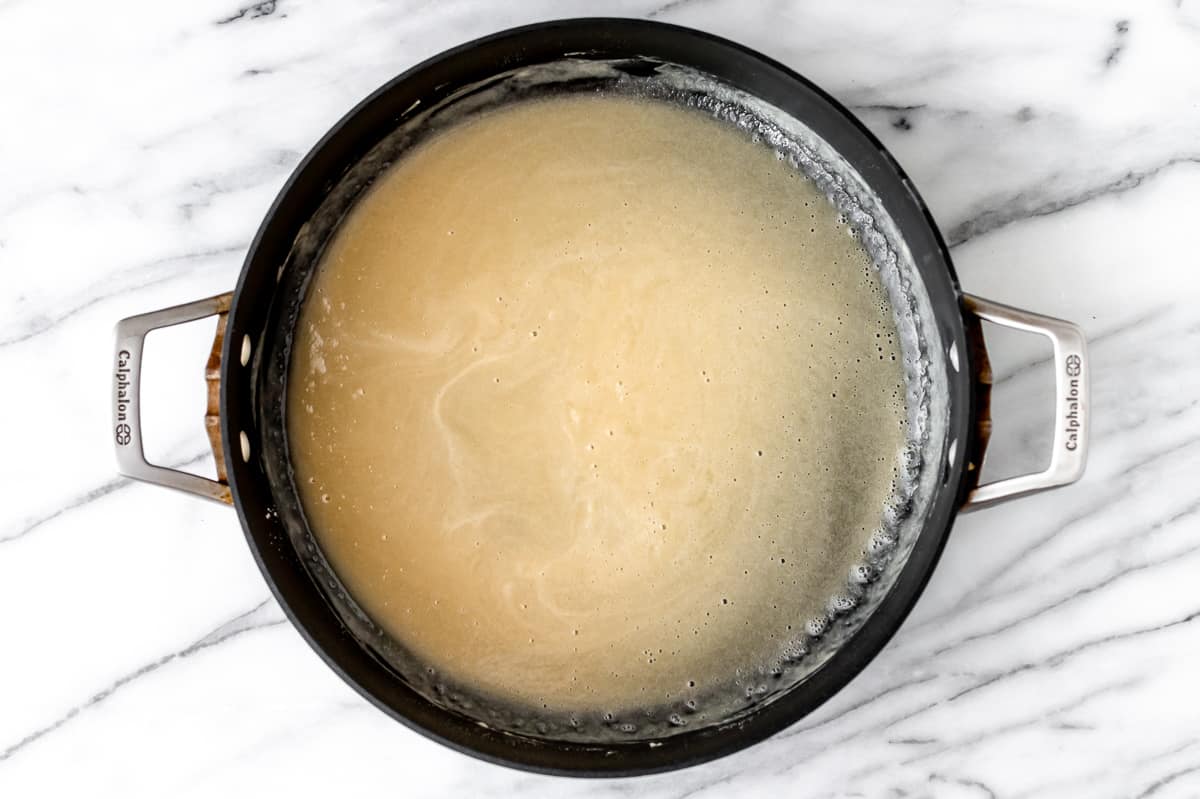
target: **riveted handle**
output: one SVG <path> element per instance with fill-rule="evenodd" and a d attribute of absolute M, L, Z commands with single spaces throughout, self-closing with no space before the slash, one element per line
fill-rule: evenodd
<path fill-rule="evenodd" d="M 1089 406 L 1089 373 L 1085 339 L 1079 327 L 1069 322 L 1041 315 L 970 295 L 964 295 L 964 304 L 969 311 L 982 320 L 1012 328 L 1045 336 L 1052 341 L 1056 385 L 1055 430 L 1049 466 L 1041 472 L 1026 474 L 978 485 L 968 494 L 962 510 L 974 510 L 1006 500 L 1073 483 L 1084 474 L 1087 459 Z"/>
<path fill-rule="evenodd" d="M 219 373 L 220 350 L 224 335 L 225 321 L 233 295 L 227 293 L 205 299 L 123 319 L 116 326 L 115 362 L 113 385 L 113 434 L 119 473 L 131 478 L 187 492 L 232 505 L 230 489 L 225 479 L 224 462 L 214 401 Z M 206 424 L 216 460 L 219 480 L 213 480 L 194 474 L 149 463 L 145 457 L 142 439 L 140 408 L 140 388 L 141 366 L 145 336 L 152 330 L 214 316 L 219 316 L 216 340 L 207 367 L 209 410 Z"/>

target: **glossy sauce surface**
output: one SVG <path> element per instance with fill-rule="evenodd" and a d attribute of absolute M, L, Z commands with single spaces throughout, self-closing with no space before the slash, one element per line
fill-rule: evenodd
<path fill-rule="evenodd" d="M 313 279 L 297 330 L 288 392 L 288 439 L 304 508 L 324 553 L 361 607 L 414 654 L 460 685 L 533 709 L 600 710 L 647 706 L 720 687 L 776 658 L 844 587 L 889 498 L 904 431 L 903 386 L 891 314 L 869 259 L 810 181 L 740 131 L 697 113 L 654 101 L 596 96 L 531 102 L 488 113 L 425 142 L 390 169 L 344 221 Z"/>

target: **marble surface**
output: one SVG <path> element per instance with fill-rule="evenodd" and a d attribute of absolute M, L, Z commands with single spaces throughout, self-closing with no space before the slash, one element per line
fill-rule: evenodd
<path fill-rule="evenodd" d="M 0 478 L 0 797 L 273 795 L 759 797 L 1164 797 L 1200 795 L 1200 587 L 1200 269 L 1194 237 L 1200 215 L 1200 1 L 926 0 L 911 3 L 697 0 L 602 2 L 334 2 L 203 0 L 187 3 L 0 0 L 0 352 L 6 431 Z M 811 717 L 764 744 L 703 767 L 639 780 L 590 782 L 531 776 L 458 756 L 408 731 L 359 699 L 305 645 L 268 594 L 231 510 L 115 477 L 108 426 L 110 328 L 117 318 L 231 289 L 255 226 L 298 159 L 349 106 L 399 71 L 451 45 L 504 27 L 547 18 L 598 14 L 648 16 L 713 31 L 761 50 L 811 77 L 859 113 L 911 173 L 950 240 L 966 290 L 1082 323 L 1091 339 L 1095 414 L 1090 469 L 1081 484 L 960 518 L 930 588 L 891 645 L 849 687 Z M 209 471 L 199 376 L 211 323 L 154 335 L 147 349 L 146 434 L 151 457 Z M 990 335 L 999 378 L 992 476 L 1036 467 L 1049 446 L 1051 378 L 1038 340 Z"/>

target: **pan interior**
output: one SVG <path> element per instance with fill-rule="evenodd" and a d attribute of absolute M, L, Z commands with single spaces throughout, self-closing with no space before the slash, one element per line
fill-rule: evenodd
<path fill-rule="evenodd" d="M 357 605 L 328 562 L 310 528 L 296 490 L 286 436 L 264 437 L 264 461 L 275 490 L 278 515 L 313 579 L 344 624 L 365 647 L 430 702 L 495 729 L 531 736 L 588 743 L 654 740 L 715 725 L 731 724 L 783 695 L 817 671 L 847 641 L 878 606 L 896 580 L 921 529 L 944 470 L 948 408 L 945 368 L 937 330 L 922 321 L 932 318 L 930 304 L 908 248 L 876 195 L 849 163 L 797 119 L 756 98 L 688 68 L 649 59 L 601 60 L 579 57 L 518 69 L 460 90 L 430 108 L 410 108 L 395 130 L 346 173 L 299 235 L 281 272 L 282 319 L 294 328 L 316 266 L 343 219 L 373 182 L 412 147 L 468 118 L 506 104 L 576 92 L 624 95 L 674 104 L 698 111 L 738 128 L 808 177 L 854 230 L 885 291 L 897 332 L 905 383 L 906 442 L 895 492 L 859 562 L 821 615 L 796 621 L 797 637 L 782 660 L 759 673 L 742 676 L 736 688 L 702 698 L 601 715 L 540 713 L 532 717 L 526 709 L 479 694 L 427 667 L 390 636 Z M 264 429 L 286 430 L 286 390 L 292 335 L 276 338 L 260 387 Z"/>

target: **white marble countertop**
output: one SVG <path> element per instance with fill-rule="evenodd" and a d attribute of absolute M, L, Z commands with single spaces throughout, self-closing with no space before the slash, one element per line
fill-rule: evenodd
<path fill-rule="evenodd" d="M 304 2 L 300 0 L 76 3 L 0 0 L 0 360 L 7 424 L 0 480 L 0 796 L 497 796 L 1159 797 L 1200 795 L 1200 479 L 1200 263 L 1194 237 L 1200 218 L 1200 0 L 862 3 L 627 0 L 623 2 Z M 282 616 L 252 561 L 232 510 L 115 477 L 108 426 L 111 328 L 117 318 L 231 289 L 253 231 L 296 161 L 345 110 L 388 78 L 441 49 L 508 26 L 547 18 L 599 14 L 655 17 L 732 37 L 798 69 L 857 111 L 907 168 L 948 236 L 966 290 L 1082 323 L 1091 339 L 1095 415 L 1090 469 L 1081 484 L 961 518 L 929 588 L 895 640 L 845 691 L 786 733 L 742 753 L 684 772 L 623 782 L 541 778 L 477 762 L 424 740 L 368 705 L 321 663 Z M 158 334 L 147 349 L 146 420 L 149 455 L 208 470 L 199 373 L 211 330 L 201 325 Z M 1035 342 L 998 334 L 990 338 L 999 377 L 992 475 L 1037 466 L 1050 438 L 1050 376 Z"/>

